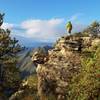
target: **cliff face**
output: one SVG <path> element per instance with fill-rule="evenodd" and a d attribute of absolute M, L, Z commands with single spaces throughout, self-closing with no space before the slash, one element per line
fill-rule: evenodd
<path fill-rule="evenodd" d="M 62 37 L 57 41 L 53 49 L 48 51 L 48 55 L 42 54 L 44 53 L 40 54 L 38 52 L 33 54 L 32 61 L 37 65 L 36 72 L 37 70 L 38 82 L 38 95 L 39 95 L 41 100 L 47 100 L 47 96 L 52 95 L 53 95 L 55 99 L 60 100 L 66 100 L 67 96 L 67 92 L 69 88 L 69 85 L 73 76 L 78 75 L 76 74 L 80 73 L 82 67 L 81 62 L 82 54 L 83 50 L 87 48 L 91 48 L 92 47 L 100 42 L 100 40 L 99 38 L 85 37 L 75 36 L 71 35 L 73 36 L 68 36 Z"/>

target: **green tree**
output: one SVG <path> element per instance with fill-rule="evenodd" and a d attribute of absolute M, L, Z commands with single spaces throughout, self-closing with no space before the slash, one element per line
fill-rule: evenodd
<path fill-rule="evenodd" d="M 98 36 L 100 33 L 100 23 L 96 21 L 95 21 L 89 26 L 87 26 L 89 27 L 85 29 L 84 32 L 85 33 L 87 33 L 93 36 Z"/>
<path fill-rule="evenodd" d="M 20 73 L 18 69 L 17 67 L 16 69 L 17 60 L 16 53 L 18 53 L 21 49 L 21 47 L 20 45 L 19 47 L 18 40 L 15 39 L 17 38 L 13 38 L 13 40 L 10 36 L 10 31 L 9 29 L 3 30 L 5 29 L 0 28 L 0 86 L 2 89 L 1 88 L 2 92 L 3 93 L 4 93 L 8 95 L 9 93 L 10 95 L 12 90 L 15 91 L 17 90 L 21 81 L 20 77 Z M 1 22 L 3 23 L 3 18 L 1 18 L 2 17 L 0 13 L 0 21 Z M 20 50 L 18 48 L 20 47 Z"/>

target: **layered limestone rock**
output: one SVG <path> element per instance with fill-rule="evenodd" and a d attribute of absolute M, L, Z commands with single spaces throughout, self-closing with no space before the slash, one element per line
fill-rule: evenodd
<path fill-rule="evenodd" d="M 33 54 L 32 61 L 37 63 L 37 70 L 36 68 L 38 79 L 38 95 L 40 96 L 40 100 L 47 100 L 47 97 L 50 95 L 54 95 L 55 99 L 60 100 L 66 100 L 68 88 L 67 88 L 70 83 L 70 81 L 73 75 L 75 75 L 80 72 L 81 64 L 81 53 L 83 48 L 86 48 L 91 46 L 92 44 L 93 46 L 93 41 L 96 40 L 91 38 L 91 37 L 68 36 L 67 36 L 60 38 L 56 43 L 53 49 L 48 51 L 48 55 L 46 55 L 42 53 L 42 56 L 38 56 L 41 55 L 37 52 L 36 54 Z M 100 40 L 99 38 L 98 40 Z"/>

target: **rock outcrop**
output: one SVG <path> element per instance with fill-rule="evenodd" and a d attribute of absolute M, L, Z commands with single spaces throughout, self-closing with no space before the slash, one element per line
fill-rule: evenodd
<path fill-rule="evenodd" d="M 80 72 L 81 68 L 81 53 L 83 50 L 83 49 L 91 47 L 96 43 L 100 43 L 100 39 L 98 38 L 93 39 L 92 37 L 81 37 L 72 35 L 69 36 L 61 37 L 56 43 L 53 49 L 48 51 L 48 55 L 46 55 L 42 53 L 40 55 L 37 51 L 35 54 L 34 53 L 32 59 L 33 63 L 36 63 L 37 67 L 36 69 L 38 78 L 38 95 L 40 96 L 40 100 L 47 100 L 46 96 L 53 95 L 55 99 L 56 100 L 66 100 L 68 88 L 69 83 L 70 85 L 71 78 L 75 75 Z"/>

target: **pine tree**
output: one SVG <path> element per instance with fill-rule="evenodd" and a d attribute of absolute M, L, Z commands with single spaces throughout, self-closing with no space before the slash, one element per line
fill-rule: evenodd
<path fill-rule="evenodd" d="M 18 88 L 21 81 L 20 77 L 20 73 L 18 69 L 17 67 L 16 69 L 17 60 L 16 53 L 17 53 L 21 50 L 21 46 L 18 44 L 18 40 L 15 39 L 17 38 L 13 38 L 13 40 L 10 35 L 10 31 L 11 30 L 7 29 L 6 30 L 1 28 L 1 26 L 3 23 L 3 18 L 4 14 L 0 14 L 0 87 L 2 91 L 2 93 L 11 94 L 10 91 L 16 91 Z"/>
<path fill-rule="evenodd" d="M 92 24 L 87 27 L 84 31 L 84 33 L 87 33 L 95 37 L 98 37 L 96 36 L 100 35 L 100 23 L 96 21 L 95 20 Z"/>

